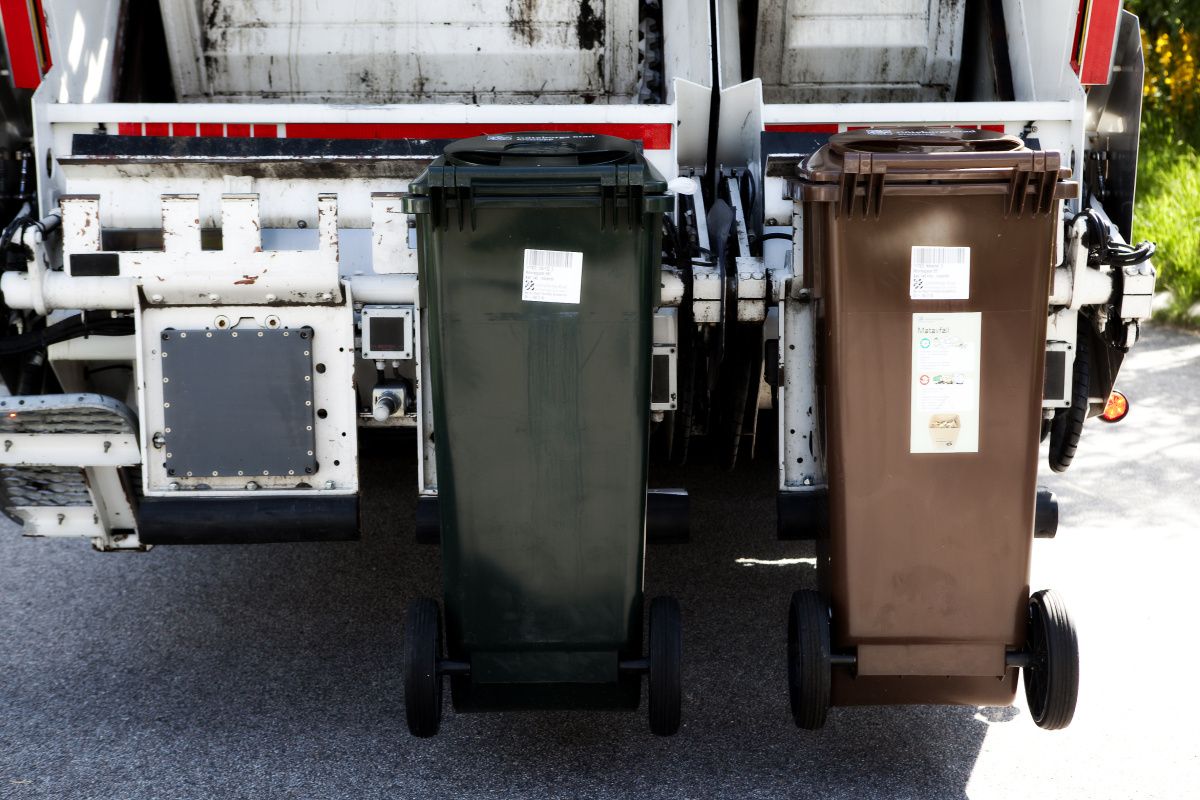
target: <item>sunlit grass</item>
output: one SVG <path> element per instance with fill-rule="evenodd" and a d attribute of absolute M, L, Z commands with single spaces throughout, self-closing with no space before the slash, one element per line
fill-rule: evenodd
<path fill-rule="evenodd" d="M 1192 145 L 1161 135 L 1143 135 L 1139 160 L 1139 177 L 1135 210 L 1134 241 L 1147 239 L 1158 244 L 1154 262 L 1158 272 L 1158 289 L 1170 292 L 1174 299 L 1165 316 L 1176 321 L 1185 321 L 1188 309 L 1200 301 L 1200 154 Z"/>

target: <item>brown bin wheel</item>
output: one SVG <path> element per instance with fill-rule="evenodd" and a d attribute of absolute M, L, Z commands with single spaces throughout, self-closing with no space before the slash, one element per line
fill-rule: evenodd
<path fill-rule="evenodd" d="M 1023 675 L 1027 701 L 1035 723 L 1043 729 L 1054 730 L 1065 728 L 1072 720 L 1077 703 L 1079 666 L 1078 645 L 1075 628 L 1061 599 L 1049 589 L 1034 593 L 1029 602 L 1028 650 L 1029 660 Z"/>
<path fill-rule="evenodd" d="M 819 729 L 825 724 L 831 696 L 831 644 L 828 606 L 820 593 L 812 590 L 801 590 L 794 593 L 790 604 L 788 630 L 788 682 L 790 705 L 795 722 L 798 727 L 811 730 Z"/>
<path fill-rule="evenodd" d="M 654 597 L 649 606 L 649 682 L 648 704 L 650 728 L 655 735 L 664 736 L 674 735 L 678 731 L 681 721 L 682 674 L 682 630 L 680 609 L 677 601 L 673 597 Z"/>
<path fill-rule="evenodd" d="M 410 603 L 406 613 L 404 628 L 403 673 L 406 721 L 412 735 L 424 738 L 433 736 L 438 732 L 442 716 L 443 698 L 442 678 L 438 671 L 438 663 L 442 649 L 442 638 L 439 607 L 436 601 L 428 597 L 416 599 Z"/>
<path fill-rule="evenodd" d="M 1078 317 L 1078 328 L 1076 340 L 1076 352 L 1073 364 L 1072 391 L 1072 402 L 1070 407 L 1056 411 L 1050 426 L 1048 459 L 1051 469 L 1056 472 L 1065 472 L 1071 464 L 1076 453 L 1083 427 L 1089 411 L 1090 369 L 1090 321 L 1081 313 Z"/>

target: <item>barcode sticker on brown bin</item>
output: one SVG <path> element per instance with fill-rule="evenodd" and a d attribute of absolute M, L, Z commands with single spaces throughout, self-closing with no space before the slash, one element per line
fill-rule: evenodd
<path fill-rule="evenodd" d="M 910 300 L 939 300 L 968 299 L 970 295 L 970 247 L 912 246 L 911 251 Z"/>
<path fill-rule="evenodd" d="M 580 300 L 583 252 L 525 249 L 522 278 L 522 300 L 532 302 L 565 303 L 578 304 Z"/>

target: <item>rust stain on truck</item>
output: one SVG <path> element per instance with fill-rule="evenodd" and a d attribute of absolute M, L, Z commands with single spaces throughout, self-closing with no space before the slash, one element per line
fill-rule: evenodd
<path fill-rule="evenodd" d="M 598 15 L 593 11 L 590 0 L 582 0 L 576 22 L 576 30 L 580 49 L 589 50 L 603 47 L 605 35 L 605 20 L 603 14 Z"/>
<path fill-rule="evenodd" d="M 534 22 L 535 11 L 537 4 L 537 0 L 510 0 L 507 9 L 509 20 L 509 27 L 512 31 L 515 39 L 523 40 L 529 47 L 534 45 L 538 37 L 538 30 Z"/>

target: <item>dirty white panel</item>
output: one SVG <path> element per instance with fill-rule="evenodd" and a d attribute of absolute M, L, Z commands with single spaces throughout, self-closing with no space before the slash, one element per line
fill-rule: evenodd
<path fill-rule="evenodd" d="M 1076 100 L 1084 96 L 1084 92 L 1070 64 L 1079 4 L 1070 0 L 1005 0 L 1003 4 L 1015 96 L 1017 100 L 1038 101 L 1053 101 Z"/>
<path fill-rule="evenodd" d="M 55 0 L 43 3 L 53 68 L 44 79 L 50 100 L 57 102 L 106 102 L 113 99 L 118 18 L 124 4 L 119 0 Z"/>
<path fill-rule="evenodd" d="M 712 82 L 712 57 L 710 12 L 707 0 L 671 0 L 662 5 L 665 59 L 669 102 L 677 102 L 676 85 L 671 79 L 681 80 L 704 87 L 710 86 Z"/>
<path fill-rule="evenodd" d="M 435 3 L 401 3 L 385 0 L 160 0 L 178 94 L 186 101 L 245 100 L 386 103 L 436 100 L 451 102 L 634 102 L 638 86 L 638 3 L 634 0 L 446 0 Z"/>
<path fill-rule="evenodd" d="M 749 165 L 756 178 L 760 172 L 761 134 L 763 128 L 761 82 L 755 79 L 722 90 L 719 111 L 717 158 L 720 165 L 728 167 Z"/>
<path fill-rule="evenodd" d="M 706 159 L 709 122 L 711 111 L 711 89 L 707 86 L 683 80 L 676 80 L 673 84 L 673 93 L 677 115 L 676 138 L 676 153 L 679 167 L 687 167 L 702 168 Z"/>
<path fill-rule="evenodd" d="M 770 103 L 831 102 L 939 101 L 952 99 L 958 75 L 966 0 L 763 0 L 758 7 L 758 42 L 755 75 L 764 81 L 764 99 Z"/>

